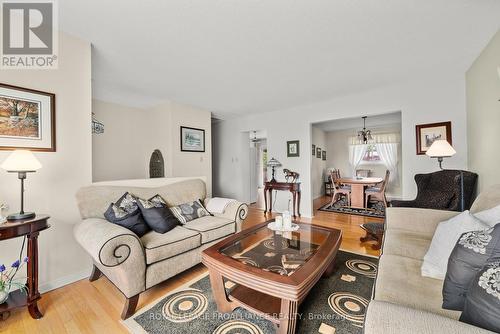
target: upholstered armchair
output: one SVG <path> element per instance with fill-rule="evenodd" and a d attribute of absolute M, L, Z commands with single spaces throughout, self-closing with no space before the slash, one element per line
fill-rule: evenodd
<path fill-rule="evenodd" d="M 417 197 L 413 200 L 407 201 L 395 200 L 391 201 L 391 207 L 408 207 L 434 209 L 442 210 L 457 211 L 468 210 L 471 206 L 478 175 L 472 172 L 456 170 L 441 170 L 441 171 L 425 174 L 419 174 L 415 175 L 415 181 L 417 185 Z M 463 175 L 463 209 L 461 203 L 462 195 L 461 191 L 462 177 Z"/>

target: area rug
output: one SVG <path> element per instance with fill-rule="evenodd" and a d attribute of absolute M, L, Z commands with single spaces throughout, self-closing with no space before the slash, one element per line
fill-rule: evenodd
<path fill-rule="evenodd" d="M 338 200 L 332 205 L 327 204 L 317 210 L 323 211 L 341 213 L 359 215 L 371 217 L 381 218 L 385 218 L 385 205 L 381 202 L 372 202 L 368 203 L 368 209 L 361 209 L 349 207 L 346 199 L 342 198 Z"/>
<path fill-rule="evenodd" d="M 276 327 L 269 321 L 255 315 L 241 308 L 237 308 L 231 313 L 224 314 L 218 312 L 211 290 L 208 274 L 204 274 L 180 288 L 170 293 L 142 309 L 132 317 L 122 322 L 129 331 L 134 334 L 145 333 L 152 334 L 161 333 L 184 334 L 236 334 L 271 334 L 276 333 Z M 339 251 L 335 260 L 335 270 L 333 275 L 328 278 L 322 278 L 311 291 L 304 302 L 300 305 L 297 326 L 297 333 L 351 333 L 355 334 L 362 333 L 365 313 L 371 296 L 379 259 L 343 251 Z M 226 288 L 231 289 L 232 282 L 226 282 Z"/>

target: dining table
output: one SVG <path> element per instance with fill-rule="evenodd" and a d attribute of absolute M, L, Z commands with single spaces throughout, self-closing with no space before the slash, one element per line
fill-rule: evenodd
<path fill-rule="evenodd" d="M 351 178 L 340 178 L 336 181 L 342 184 L 349 185 L 351 188 L 351 207 L 356 208 L 360 208 L 365 209 L 364 204 L 365 188 L 370 186 L 374 186 L 384 181 L 382 178 L 374 177 L 353 177 Z"/>

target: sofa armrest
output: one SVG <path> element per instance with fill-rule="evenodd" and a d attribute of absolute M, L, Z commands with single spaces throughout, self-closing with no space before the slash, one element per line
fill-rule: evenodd
<path fill-rule="evenodd" d="M 438 333 L 443 334 L 466 333 L 480 334 L 481 333 L 492 333 L 492 332 L 436 314 L 386 302 L 372 300 L 368 306 L 365 319 L 364 334 L 393 334 L 406 333 L 431 334 Z"/>
<path fill-rule="evenodd" d="M 233 201 L 228 204 L 225 209 L 223 213 L 211 213 L 216 217 L 228 219 L 236 222 L 236 228 L 237 232 L 242 231 L 242 225 L 243 221 L 247 218 L 249 209 L 247 204 L 237 201 Z M 211 199 L 207 198 L 205 201 L 205 207 Z"/>
<path fill-rule="evenodd" d="M 460 212 L 429 209 L 411 208 L 405 208 L 399 207 L 395 208 L 391 207 L 386 209 L 386 229 L 398 229 L 422 233 L 428 235 L 431 239 L 434 234 L 436 228 L 439 223 L 447 220 L 459 214 Z"/>
<path fill-rule="evenodd" d="M 137 235 L 125 228 L 115 224 L 110 223 L 100 218 L 89 218 L 77 224 L 74 228 L 74 236 L 77 241 L 92 258 L 94 263 L 127 297 L 131 297 L 145 290 L 145 277 L 146 265 L 144 249 L 140 240 Z"/>

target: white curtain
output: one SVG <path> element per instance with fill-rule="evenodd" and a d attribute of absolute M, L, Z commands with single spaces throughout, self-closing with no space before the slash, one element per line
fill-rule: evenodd
<path fill-rule="evenodd" d="M 361 162 L 366 153 L 367 149 L 367 145 L 361 144 L 357 145 L 349 145 L 349 160 L 352 170 L 352 176 L 355 177 L 357 168 Z"/>
<path fill-rule="evenodd" d="M 389 182 L 393 183 L 399 180 L 398 173 L 398 143 L 376 143 L 376 148 L 381 160 L 389 171 L 390 171 L 390 175 Z"/>

